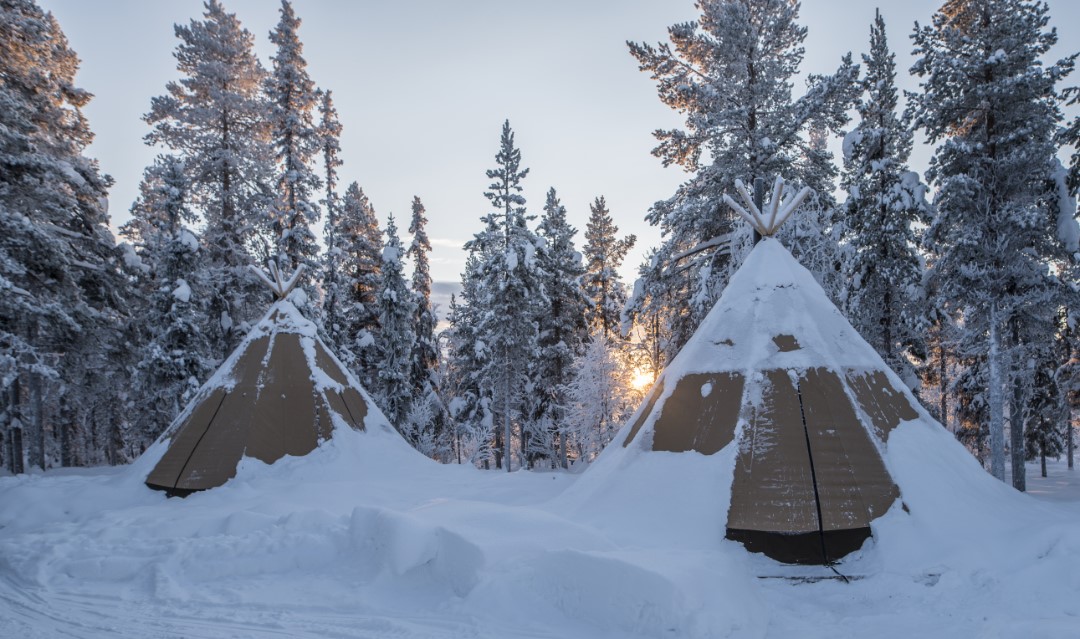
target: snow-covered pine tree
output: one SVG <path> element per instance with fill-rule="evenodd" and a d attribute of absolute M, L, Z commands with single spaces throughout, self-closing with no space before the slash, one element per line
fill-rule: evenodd
<path fill-rule="evenodd" d="M 301 21 L 296 15 L 289 0 L 281 0 L 280 22 L 270 34 L 270 40 L 277 48 L 272 60 L 272 70 L 266 81 L 266 91 L 270 104 L 271 143 L 278 163 L 275 194 L 269 214 L 276 242 L 275 257 L 284 272 L 291 272 L 302 264 L 306 269 L 301 281 L 310 301 L 314 301 L 312 282 L 316 279 L 318 246 L 312 228 L 321 214 L 313 198 L 321 186 L 319 177 L 314 169 L 314 159 L 321 150 L 320 135 L 312 117 L 318 100 L 314 84 L 308 74 L 298 31 Z"/>
<path fill-rule="evenodd" d="M 145 296 L 136 315 L 149 340 L 141 345 L 141 353 L 131 385 L 130 402 L 131 425 L 125 438 L 132 452 L 138 454 L 162 432 L 192 397 L 213 369 L 213 357 L 204 329 L 208 323 L 207 310 L 199 295 L 206 289 L 199 262 L 202 250 L 190 226 L 196 222 L 196 216 L 187 204 L 188 184 L 183 162 L 174 156 L 161 156 L 145 171 L 139 199 L 132 208 L 132 219 L 122 227 L 121 233 L 133 242 L 143 267 L 140 279 Z"/>
<path fill-rule="evenodd" d="M 883 16 L 878 11 L 870 31 L 870 52 L 862 56 L 866 71 L 861 83 L 864 95 L 857 104 L 859 123 L 844 139 L 844 170 L 840 185 L 846 192 L 844 238 L 849 249 L 845 266 L 844 312 L 858 332 L 875 348 L 892 370 L 900 372 L 910 386 L 915 380 L 907 354 L 921 355 L 926 350 L 921 337 L 925 332 L 924 297 L 920 294 L 923 269 L 917 250 L 921 238 L 916 234 L 917 225 L 929 223 L 930 211 L 920 178 L 906 166 L 912 147 L 912 131 L 898 115 L 898 93 L 895 83 L 895 57 L 888 47 Z"/>
<path fill-rule="evenodd" d="M 1019 365 L 1028 346 L 1025 325 L 1034 313 L 1054 303 L 1056 285 L 1048 270 L 1049 257 L 1062 252 L 1056 224 L 1048 223 L 1044 204 L 1056 168 L 1054 138 L 1061 117 L 1057 84 L 1073 69 L 1073 57 L 1046 66 L 1042 58 L 1057 40 L 1056 31 L 1047 30 L 1047 5 L 1030 0 L 950 0 L 934 15 L 931 26 L 916 27 L 913 37 L 918 58 L 911 71 L 921 78 L 921 91 L 909 95 L 914 124 L 925 131 L 931 143 L 938 144 L 928 172 L 928 180 L 938 188 L 935 200 L 936 215 L 926 232 L 926 244 L 936 255 L 930 285 L 943 296 L 942 305 L 962 322 L 961 357 L 985 358 L 986 382 L 985 399 L 989 415 L 991 474 L 1005 480 L 1004 403 L 1008 387 L 1014 417 L 1022 413 Z M 1023 433 L 1018 424 L 1011 429 L 1013 483 L 1018 489 L 1024 489 Z"/>
<path fill-rule="evenodd" d="M 818 125 L 808 127 L 807 144 L 799 160 L 805 168 L 802 178 L 807 181 L 799 185 L 791 184 L 784 187 L 783 197 L 791 197 L 803 186 L 810 186 L 813 192 L 806 198 L 797 215 L 783 225 L 775 235 L 801 264 L 809 270 L 835 304 L 840 304 L 845 283 L 843 268 L 845 249 L 841 243 L 845 221 L 833 194 L 839 172 L 828 147 L 828 130 Z M 750 246 L 736 242 L 741 250 L 735 254 L 740 261 Z"/>
<path fill-rule="evenodd" d="M 657 249 L 653 248 L 638 267 L 638 276 L 621 318 L 621 332 L 631 337 L 631 356 L 638 370 L 649 371 L 654 381 L 666 365 L 673 351 L 671 344 L 673 337 L 681 331 L 672 329 L 672 323 L 681 324 L 688 319 L 685 315 L 679 316 L 676 309 L 687 309 L 674 302 L 671 291 L 663 286 L 666 279 L 658 272 L 663 268 Z"/>
<path fill-rule="evenodd" d="M 6 0 L 0 4 L 0 305 L 0 454 L 7 469 L 18 472 L 27 468 L 123 461 L 122 420 L 114 408 L 123 403 L 132 356 L 123 331 L 128 303 L 127 280 L 122 276 L 120 253 L 108 226 L 107 191 L 112 179 L 100 173 L 97 163 L 82 154 L 94 136 L 81 110 L 92 96 L 74 84 L 79 62 L 54 16 L 44 13 L 33 0 Z"/>
<path fill-rule="evenodd" d="M 208 273 L 216 329 L 211 338 L 220 357 L 228 354 L 243 335 L 245 324 L 265 311 L 265 294 L 248 270 L 259 221 L 267 208 L 273 169 L 272 153 L 268 144 L 269 107 L 262 91 L 266 74 L 254 53 L 252 33 L 243 28 L 234 14 L 227 13 L 219 0 L 207 0 L 202 20 L 193 20 L 187 25 L 175 25 L 175 32 L 180 41 L 174 54 L 181 79 L 167 83 L 165 95 L 154 98 L 144 120 L 154 128 L 145 138 L 148 144 L 161 146 L 183 159 L 189 181 L 192 207 L 201 214 L 205 225 L 203 241 L 207 251 Z"/>
<path fill-rule="evenodd" d="M 389 214 L 386 230 L 386 242 L 382 250 L 381 279 L 378 291 L 378 314 L 380 330 L 376 340 L 378 356 L 377 379 L 374 389 L 376 401 L 389 420 L 404 435 L 410 434 L 405 427 L 405 417 L 410 409 L 413 395 L 410 383 L 411 358 L 416 338 L 414 327 L 415 313 L 415 300 L 405 281 L 403 262 L 404 251 L 393 216 Z"/>
<path fill-rule="evenodd" d="M 383 243 L 374 207 L 356 182 L 351 182 L 342 199 L 340 213 L 335 216 L 333 227 L 327 231 L 333 234 L 338 271 L 332 289 L 328 288 L 325 294 L 327 298 L 335 300 L 337 321 L 328 323 L 327 331 L 337 343 L 341 359 L 368 389 L 375 389 L 379 356 L 376 345 L 379 323 L 379 302 L 378 293 L 381 283 L 382 255 Z"/>
<path fill-rule="evenodd" d="M 621 239 L 617 238 L 618 228 L 614 223 L 604 197 L 600 195 L 590 206 L 590 214 L 585 233 L 586 243 L 584 247 L 585 273 L 582 278 L 582 287 L 590 302 L 587 311 L 587 321 L 593 329 L 612 341 L 620 336 L 621 314 L 626 302 L 626 291 L 619 277 L 618 270 L 623 260 L 636 241 L 635 235 L 629 235 Z"/>
<path fill-rule="evenodd" d="M 542 242 L 528 226 L 533 217 L 526 214 L 521 182 L 529 170 L 521 167 L 521 151 L 514 146 L 514 135 L 507 120 L 503 125 L 495 168 L 487 171 L 487 177 L 493 180 L 486 195 L 494 210 L 482 218 L 487 228 L 467 244 L 467 248 L 478 253 L 477 333 L 489 355 L 480 376 L 480 389 L 495 415 L 495 466 L 500 469 L 505 459 L 507 471 L 511 470 L 512 447 L 515 430 L 520 436 L 522 464 L 529 461 L 530 440 L 544 438 L 546 434 L 528 419 L 525 401 L 533 386 L 532 364 L 536 359 L 538 347 L 537 312 L 548 305 L 542 283 L 543 278 L 536 253 Z"/>
<path fill-rule="evenodd" d="M 411 290 L 413 294 L 415 309 L 413 321 L 415 340 L 410 359 L 410 384 L 415 412 L 408 421 L 411 429 L 418 434 L 413 438 L 418 442 L 428 442 L 420 452 L 442 459 L 449 448 L 445 439 L 445 418 L 439 391 L 439 352 L 435 330 L 437 319 L 431 301 L 431 291 L 432 281 L 429 264 L 431 244 L 426 231 L 426 211 L 419 197 L 414 196 L 409 230 L 412 240 L 406 254 L 412 263 Z"/>
<path fill-rule="evenodd" d="M 549 307 L 539 314 L 539 355 L 536 364 L 535 386 L 531 399 L 531 420 L 546 431 L 547 450 L 534 449 L 535 453 L 547 457 L 553 465 L 567 467 L 566 426 L 568 403 L 567 394 L 576 359 L 583 354 L 587 335 L 586 312 L 589 303 L 581 287 L 581 279 L 585 272 L 581 254 L 575 249 L 574 240 L 577 231 L 567 220 L 566 210 L 559 200 L 555 188 L 548 191 L 537 234 L 546 242 L 546 250 L 538 254 Z"/>
<path fill-rule="evenodd" d="M 1056 344 L 1051 343 L 1031 362 L 1033 370 L 1028 373 L 1031 377 L 1031 398 L 1024 410 L 1025 457 L 1028 461 L 1039 458 L 1042 478 L 1047 476 L 1046 460 L 1048 456 L 1058 458 L 1066 449 L 1066 428 L 1071 427 L 1066 401 L 1055 374 L 1060 363 Z"/>
<path fill-rule="evenodd" d="M 494 456 L 494 426 L 490 398 L 482 393 L 481 378 L 485 362 L 491 356 L 485 343 L 477 334 L 481 282 L 479 276 L 479 250 L 475 247 L 470 250 L 462 276 L 462 290 L 460 296 L 453 296 L 449 315 L 448 364 L 443 389 L 446 396 L 450 398 L 447 404 L 450 417 L 455 460 L 460 463 L 466 460 L 487 469 Z"/>
<path fill-rule="evenodd" d="M 780 175 L 828 193 L 833 184 L 819 184 L 819 177 L 828 173 L 814 164 L 823 158 L 813 150 L 805 134 L 811 127 L 835 132 L 847 122 L 846 111 L 857 93 L 857 68 L 846 55 L 835 75 L 809 77 L 810 85 L 804 96 L 793 98 L 791 90 L 802 61 L 806 29 L 797 23 L 800 3 L 796 0 L 719 0 L 697 2 L 701 15 L 698 21 L 676 24 L 669 29 L 671 44 L 648 45 L 628 42 L 632 54 L 657 83 L 660 100 L 686 116 L 686 129 L 655 131 L 660 143 L 652 152 L 667 165 L 677 164 L 693 175 L 670 199 L 653 204 L 647 218 L 651 224 L 660 226 L 665 239 L 657 254 L 662 267 L 646 273 L 663 279 L 661 286 L 673 293 L 669 312 L 682 320 L 669 322 L 675 332 L 669 346 L 672 354 L 682 346 L 717 299 L 733 269 L 731 243 L 711 241 L 744 228 L 722 202 L 723 194 L 733 192 L 735 178 L 751 184 L 756 177 L 771 180 Z"/>
<path fill-rule="evenodd" d="M 323 294 L 321 313 L 322 323 L 328 339 L 335 349 L 339 349 L 342 341 L 343 320 L 340 316 L 341 295 L 345 292 L 338 285 L 344 260 L 337 238 L 339 212 L 341 205 L 338 190 L 338 168 L 342 166 L 340 140 L 342 129 L 332 98 L 332 91 L 320 91 L 316 94 L 321 118 L 317 129 L 319 152 L 322 156 L 324 195 L 321 203 L 326 212 L 324 231 L 325 252 L 323 256 L 321 273 Z"/>
<path fill-rule="evenodd" d="M 633 375 L 621 338 L 608 339 L 598 326 L 593 326 L 584 354 L 576 360 L 572 379 L 567 390 L 568 406 L 566 424 L 569 454 L 576 461 L 591 462 L 612 439 L 636 408 L 643 397 L 632 385 Z"/>

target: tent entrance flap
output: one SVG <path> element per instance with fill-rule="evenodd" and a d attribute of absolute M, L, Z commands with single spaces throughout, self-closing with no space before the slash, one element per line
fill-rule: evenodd
<path fill-rule="evenodd" d="M 828 564 L 858 549 L 870 535 L 870 522 L 888 510 L 899 495 L 869 435 L 854 412 L 840 377 L 832 370 L 819 367 L 800 372 L 777 369 L 765 372 L 760 409 L 753 410 L 737 455 L 726 537 L 742 542 L 749 550 L 762 553 L 784 563 Z"/>

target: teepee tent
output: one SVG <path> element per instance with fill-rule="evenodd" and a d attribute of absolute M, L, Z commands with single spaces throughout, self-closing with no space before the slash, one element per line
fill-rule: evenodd
<path fill-rule="evenodd" d="M 278 297 L 274 304 L 159 439 L 170 444 L 145 481 L 148 486 L 178 495 L 220 486 L 235 475 L 238 462 L 246 455 L 271 464 L 285 455 L 302 456 L 312 451 L 321 441 L 332 437 L 335 428 L 347 426 L 362 431 L 369 425 L 393 431 L 362 387 L 319 338 L 315 327 L 286 298 L 300 276 L 300 269 L 286 282 L 272 265 L 272 279 L 253 268 Z"/>
<path fill-rule="evenodd" d="M 636 454 L 695 452 L 724 459 L 723 450 L 735 457 L 726 520 L 726 537 L 743 543 L 746 548 L 786 563 L 829 563 L 861 547 L 871 533 L 870 523 L 892 507 L 901 495 L 881 457 L 891 431 L 903 421 L 919 418 L 912 395 L 834 306 L 810 273 L 771 235 L 795 209 L 805 192 L 781 207 L 778 180 L 771 209 L 761 214 L 741 187 L 748 210 L 729 201 L 763 236 L 698 329 L 654 384 L 639 410 L 586 475 L 606 464 L 625 469 Z"/>

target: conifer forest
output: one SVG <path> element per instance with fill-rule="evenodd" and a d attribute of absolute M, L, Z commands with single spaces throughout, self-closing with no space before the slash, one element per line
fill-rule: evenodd
<path fill-rule="evenodd" d="M 627 42 L 629 55 L 683 125 L 655 131 L 654 161 L 684 173 L 678 189 L 643 211 L 612 210 L 601 192 L 590 202 L 564 203 L 553 184 L 542 202 L 524 198 L 531 164 L 510 120 L 490 122 L 490 136 L 475 141 L 490 154 L 489 169 L 474 180 L 488 207 L 466 221 L 465 267 L 449 304 L 433 303 L 428 219 L 444 214 L 421 201 L 374 203 L 341 157 L 342 128 L 331 86 L 319 86 L 304 54 L 302 16 L 285 0 L 268 41 L 274 55 L 262 60 L 255 52 L 256 35 L 220 0 L 211 0 L 173 32 L 177 76 L 147 98 L 140 130 L 157 156 L 143 172 L 135 202 L 108 201 L 112 180 L 86 152 L 95 132 L 82 110 L 92 98 L 77 82 L 80 60 L 56 18 L 32 0 L 1 0 L 0 13 L 0 460 L 7 471 L 129 464 L 157 439 L 268 308 L 268 296 L 249 267 L 304 268 L 292 300 L 413 448 L 440 462 L 503 470 L 571 468 L 594 460 L 644 399 L 645 392 L 699 326 L 753 246 L 753 232 L 723 200 L 741 182 L 787 180 L 787 191 L 810 187 L 811 195 L 778 237 L 918 399 L 992 475 L 1024 491 L 1026 461 L 1074 457 L 1080 385 L 1078 190 L 1080 186 L 1080 91 L 1073 85 L 1076 53 L 1055 60 L 1047 52 L 1076 25 L 1055 23 L 1046 4 L 1030 0 L 949 0 L 900 38 L 881 12 L 829 73 L 804 76 L 800 3 L 789 0 L 700 0 L 695 21 L 670 25 L 666 42 Z M 660 234 L 640 264 L 626 264 L 628 251 L 643 240 L 619 229 L 627 217 L 645 218 Z M 921 174 L 908 162 L 914 145 L 927 144 L 930 164 Z M 896 48 L 914 47 L 915 65 L 898 69 Z M 897 76 L 913 76 L 919 89 L 902 94 Z M 576 229 L 566 207 L 577 208 L 587 223 Z M 119 227 L 110 226 L 122 208 L 129 214 Z"/>

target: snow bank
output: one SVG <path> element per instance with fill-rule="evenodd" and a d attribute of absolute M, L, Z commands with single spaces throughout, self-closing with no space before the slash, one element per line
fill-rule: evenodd
<path fill-rule="evenodd" d="M 650 422 L 627 448 L 618 437 L 586 473 L 484 472 L 468 467 L 439 465 L 416 454 L 375 412 L 365 433 L 343 428 L 305 457 L 285 457 L 271 465 L 247 458 L 224 487 L 171 500 L 142 484 L 166 446 L 160 441 L 130 467 L 0 477 L 0 636 L 5 637 L 403 637 L 837 637 L 1076 636 L 1080 578 L 1080 499 L 1050 503 L 1019 494 L 988 476 L 950 435 L 919 408 L 919 417 L 895 428 L 883 450 L 883 460 L 901 489 L 901 503 L 873 523 L 874 538 L 836 568 L 858 579 L 844 584 L 826 569 L 783 566 L 724 539 L 736 446 L 712 454 L 652 452 Z M 730 286 L 743 300 L 717 306 L 706 320 L 719 338 L 698 340 L 665 374 L 806 364 L 804 354 L 772 348 L 771 333 L 798 324 L 802 350 L 831 351 L 831 366 L 867 365 L 868 358 L 844 338 L 851 327 L 832 309 L 799 292 L 811 276 L 769 239 L 760 244 Z M 287 303 L 278 303 L 284 321 L 314 340 L 313 328 Z M 779 312 L 765 315 L 754 301 L 768 300 Z"/>

